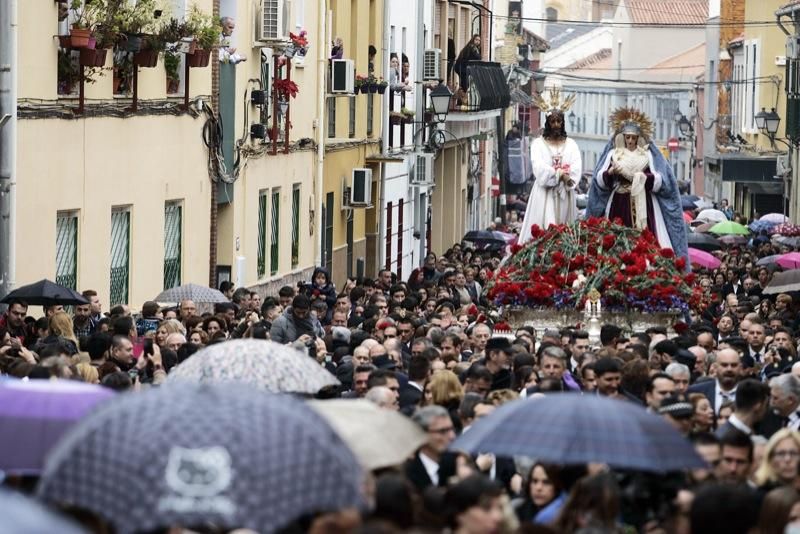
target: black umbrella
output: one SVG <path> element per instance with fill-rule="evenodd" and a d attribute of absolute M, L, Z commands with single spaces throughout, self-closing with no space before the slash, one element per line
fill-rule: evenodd
<path fill-rule="evenodd" d="M 505 240 L 499 232 L 495 232 L 488 230 L 473 230 L 466 233 L 462 239 L 462 241 L 469 241 L 477 243 L 498 243 L 505 244 Z"/>
<path fill-rule="evenodd" d="M 709 252 L 722 249 L 723 245 L 714 237 L 710 235 L 702 233 L 689 233 L 687 237 L 688 246 L 694 248 Z"/>
<path fill-rule="evenodd" d="M 23 301 L 29 305 L 48 306 L 57 305 L 77 305 L 90 303 L 81 294 L 71 289 L 60 285 L 46 279 L 43 279 L 37 282 L 17 288 L 6 295 L 0 302 L 6 304 L 13 300 L 19 300 Z"/>

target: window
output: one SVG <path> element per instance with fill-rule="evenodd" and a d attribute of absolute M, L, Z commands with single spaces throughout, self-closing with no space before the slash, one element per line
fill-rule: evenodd
<path fill-rule="evenodd" d="M 743 78 L 746 80 L 743 86 L 744 92 L 744 111 L 742 125 L 742 130 L 756 131 L 755 115 L 759 110 L 758 104 L 759 100 L 759 85 L 757 79 L 760 75 L 760 59 L 758 55 L 758 40 L 747 41 L 745 45 L 745 66 Z"/>
<path fill-rule="evenodd" d="M 271 215 L 271 230 L 270 253 L 270 274 L 273 275 L 277 273 L 279 264 L 279 243 L 280 221 L 280 190 L 276 188 L 272 192 Z"/>
<path fill-rule="evenodd" d="M 182 225 L 182 207 L 180 202 L 174 201 L 172 202 L 167 202 L 165 206 L 165 221 L 164 244 L 165 248 L 164 257 L 164 290 L 181 285 L 181 257 Z"/>
<path fill-rule="evenodd" d="M 77 289 L 77 272 L 78 220 L 76 212 L 61 212 L 57 214 L 56 235 L 56 274 L 55 282 L 65 287 L 73 289 Z"/>
<path fill-rule="evenodd" d="M 128 303 L 129 283 L 129 259 L 130 237 L 130 212 L 128 208 L 113 208 L 111 216 L 111 237 L 110 260 L 110 306 L 114 306 Z"/>
<path fill-rule="evenodd" d="M 346 230 L 347 260 L 346 272 L 348 278 L 352 277 L 352 273 L 354 250 L 354 220 L 353 213 L 351 210 L 347 218 Z"/>
<path fill-rule="evenodd" d="M 328 107 L 327 114 L 327 134 L 328 138 L 336 138 L 336 99 L 333 97 L 329 97 L 327 103 Z"/>
<path fill-rule="evenodd" d="M 291 219 L 292 223 L 291 234 L 291 264 L 292 268 L 296 268 L 299 263 L 300 228 L 300 184 L 296 184 L 293 186 L 292 197 L 292 210 Z"/>
<path fill-rule="evenodd" d="M 266 227 L 267 205 L 267 192 L 262 190 L 259 194 L 258 223 L 257 246 L 257 276 L 259 279 L 263 278 L 266 272 Z"/>
<path fill-rule="evenodd" d="M 349 103 L 349 110 L 348 133 L 348 137 L 353 139 L 356 135 L 356 114 L 357 102 L 355 97 L 348 97 Z"/>

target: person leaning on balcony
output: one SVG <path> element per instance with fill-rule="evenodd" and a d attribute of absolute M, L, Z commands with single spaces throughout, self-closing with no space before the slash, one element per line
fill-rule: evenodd
<path fill-rule="evenodd" d="M 456 60 L 454 68 L 459 77 L 460 84 L 460 89 L 466 92 L 468 88 L 468 78 L 469 80 L 468 67 L 470 61 L 481 61 L 481 36 L 475 33 L 467 44 L 461 51 Z"/>

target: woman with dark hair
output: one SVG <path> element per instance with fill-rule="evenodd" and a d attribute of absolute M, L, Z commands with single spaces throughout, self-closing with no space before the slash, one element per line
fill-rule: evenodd
<path fill-rule="evenodd" d="M 415 500 L 413 488 L 403 475 L 392 473 L 386 473 L 377 478 L 375 484 L 375 506 L 372 514 L 372 518 L 386 521 L 399 528 L 404 529 L 411 528 L 417 515 L 417 504 Z"/>
<path fill-rule="evenodd" d="M 757 531 L 761 534 L 783 534 L 788 524 L 796 522 L 800 519 L 800 495 L 797 490 L 791 487 L 779 487 L 767 493 L 762 503 Z"/>
<path fill-rule="evenodd" d="M 564 487 L 561 481 L 559 467 L 538 462 L 533 465 L 526 478 L 522 490 L 522 498 L 514 503 L 515 511 L 520 521 L 524 523 L 533 521 L 539 512 L 559 497 L 564 492 Z"/>
<path fill-rule="evenodd" d="M 459 53 L 455 63 L 455 70 L 459 77 L 459 85 L 461 90 L 465 92 L 468 90 L 469 74 L 468 70 L 469 62 L 481 60 L 481 38 L 479 34 L 474 34 L 470 40 Z"/>
<path fill-rule="evenodd" d="M 487 478 L 482 475 L 473 475 L 448 488 L 444 498 L 444 509 L 448 524 L 454 534 L 492 534 L 498 532 L 503 520 L 503 488 L 498 483 Z"/>
<path fill-rule="evenodd" d="M 620 490 L 614 478 L 609 474 L 605 473 L 586 477 L 578 481 L 572 490 L 554 525 L 558 532 L 573 532 L 586 528 L 593 528 L 602 529 L 612 532 L 617 531 L 617 522 L 620 512 Z"/>
<path fill-rule="evenodd" d="M 408 279 L 408 286 L 411 291 L 415 292 L 421 289 L 425 280 L 424 277 L 424 272 L 419 268 L 415 268 L 412 272 Z"/>

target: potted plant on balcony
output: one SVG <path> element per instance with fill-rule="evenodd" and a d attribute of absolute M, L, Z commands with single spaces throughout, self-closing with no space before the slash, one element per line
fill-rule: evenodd
<path fill-rule="evenodd" d="M 380 76 L 375 83 L 375 91 L 372 92 L 376 92 L 383 95 L 388 87 L 388 82 L 387 82 L 381 77 Z"/>
<path fill-rule="evenodd" d="M 209 63 L 211 52 L 219 43 L 221 27 L 218 21 L 211 15 L 204 13 L 195 5 L 193 4 L 186 19 L 186 31 L 193 36 L 196 43 L 196 47 L 194 51 L 187 54 L 186 58 L 190 67 L 206 67 Z"/>
<path fill-rule="evenodd" d="M 367 93 L 366 85 L 368 82 L 368 77 L 360 74 L 356 74 L 354 82 L 354 93 L 359 95 L 359 92 Z"/>
<path fill-rule="evenodd" d="M 84 4 L 81 0 L 71 0 L 70 9 L 74 17 L 70 30 L 70 47 L 79 49 L 86 48 L 94 48 L 94 40 L 92 35 L 98 13 L 98 7 L 101 3 L 88 3 Z"/>
<path fill-rule="evenodd" d="M 389 114 L 389 123 L 392 125 L 399 125 L 403 123 L 405 118 L 402 112 L 391 111 Z"/>
<path fill-rule="evenodd" d="M 156 21 L 161 12 L 156 4 L 156 0 L 138 0 L 134 3 L 124 2 L 117 2 L 111 21 L 120 38 L 118 45 L 120 49 L 129 52 L 139 52 L 142 48 L 143 38 L 146 33 L 153 34 L 156 30 Z"/>
<path fill-rule="evenodd" d="M 180 63 L 180 54 L 167 49 L 164 54 L 164 66 L 166 73 L 166 90 L 167 94 L 173 94 L 178 93 L 180 84 L 180 77 L 179 73 Z"/>
<path fill-rule="evenodd" d="M 400 112 L 402 116 L 403 122 L 404 123 L 412 123 L 415 115 L 414 111 L 408 108 L 403 107 Z"/>
<path fill-rule="evenodd" d="M 273 87 L 280 100 L 284 100 L 288 102 L 289 98 L 296 98 L 299 91 L 297 84 L 291 80 L 287 79 L 278 79 L 273 82 Z"/>

